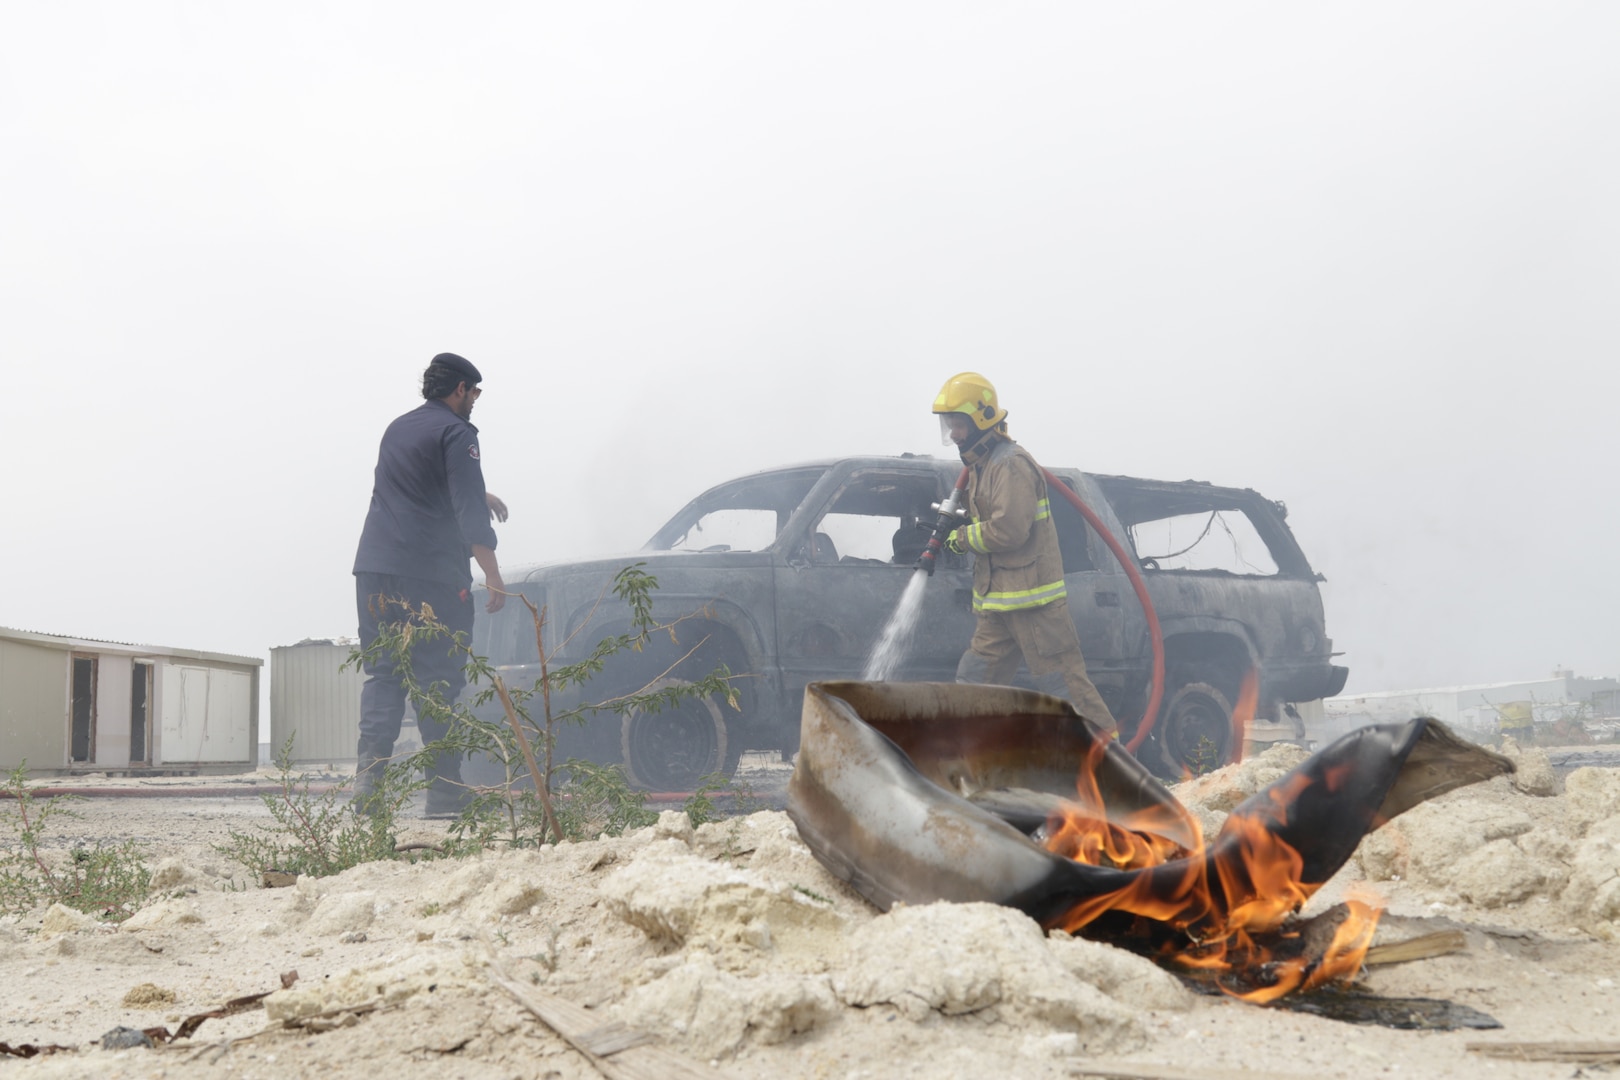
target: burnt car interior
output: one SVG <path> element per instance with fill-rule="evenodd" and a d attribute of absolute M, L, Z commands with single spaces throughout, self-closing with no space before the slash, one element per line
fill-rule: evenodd
<path fill-rule="evenodd" d="M 916 472 L 899 473 L 864 470 L 852 475 L 815 524 L 804 555 L 811 564 L 892 566 L 911 567 L 922 552 L 934 514 L 932 505 L 940 500 L 940 481 L 936 474 Z"/>
<path fill-rule="evenodd" d="M 789 552 L 790 560 L 811 565 L 871 565 L 912 566 L 923 551 L 934 516 L 933 505 L 942 498 L 941 481 L 934 473 L 863 470 L 852 475 L 808 533 Z M 683 509 L 647 543 L 645 550 L 717 552 L 762 550 L 771 545 L 824 472 L 807 468 L 747 477 L 712 490 Z M 1050 500 L 1066 574 L 1093 570 L 1107 554 L 1083 518 L 1064 498 Z M 942 566 L 960 568 L 971 565 L 971 557 L 942 554 Z"/>
<path fill-rule="evenodd" d="M 764 550 L 776 539 L 792 514 L 825 471 L 821 469 L 786 471 L 747 477 L 712 490 L 691 503 L 667 523 L 646 545 L 644 550 L 699 551 L 707 552 Z"/>
<path fill-rule="evenodd" d="M 1096 477 L 1128 534 L 1141 566 L 1152 571 L 1213 573 L 1250 577 L 1315 577 L 1285 525 L 1286 508 L 1247 489 L 1229 489 L 1196 483 L 1167 484 L 1124 477 Z"/>

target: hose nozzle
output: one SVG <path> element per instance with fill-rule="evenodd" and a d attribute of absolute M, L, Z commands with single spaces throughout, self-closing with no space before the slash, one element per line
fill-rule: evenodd
<path fill-rule="evenodd" d="M 965 521 L 966 515 L 960 508 L 964 493 L 963 488 L 957 486 L 943 503 L 932 505 L 937 512 L 937 518 L 931 527 L 918 522 L 918 527 L 930 529 L 930 538 L 914 566 L 932 576 L 937 566 L 939 553 L 951 531 Z"/>

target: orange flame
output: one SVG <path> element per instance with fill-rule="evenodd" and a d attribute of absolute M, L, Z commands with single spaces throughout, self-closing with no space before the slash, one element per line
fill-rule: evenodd
<path fill-rule="evenodd" d="M 1248 733 L 1257 711 L 1259 694 L 1259 673 L 1257 667 L 1251 666 L 1241 683 L 1237 699 L 1234 704 L 1232 718 L 1233 762 L 1243 761 L 1243 752 Z"/>
<path fill-rule="evenodd" d="M 1221 983 L 1226 992 L 1253 1002 L 1268 1002 L 1291 992 L 1351 979 L 1359 971 L 1382 912 L 1374 897 L 1355 897 L 1346 902 L 1346 915 L 1319 956 L 1308 955 L 1299 934 L 1282 930 L 1288 917 L 1298 911 L 1324 883 L 1302 881 L 1302 855 L 1265 826 L 1293 803 L 1310 779 L 1297 775 L 1293 784 L 1271 792 L 1272 811 L 1230 816 L 1213 846 L 1206 845 L 1195 820 L 1176 822 L 1184 834 L 1190 825 L 1195 848 L 1185 851 L 1166 837 L 1176 833 L 1159 808 L 1110 820 L 1094 774 L 1104 752 L 1100 746 L 1077 776 L 1075 803 L 1048 821 L 1044 845 L 1049 851 L 1088 865 L 1123 870 L 1150 870 L 1180 859 L 1184 871 L 1140 874 L 1118 891 L 1082 900 L 1052 924 L 1074 933 L 1108 912 L 1127 912 L 1179 930 L 1183 943 L 1165 947 L 1166 957 L 1187 968 L 1234 975 L 1257 988 L 1238 991 Z M 1233 734 L 1240 746 L 1258 701 L 1258 672 L 1252 668 L 1243 682 L 1234 711 Z M 1273 947 L 1256 940 L 1256 934 L 1277 939 Z M 1329 773 L 1324 782 L 1335 789 L 1340 777 Z"/>

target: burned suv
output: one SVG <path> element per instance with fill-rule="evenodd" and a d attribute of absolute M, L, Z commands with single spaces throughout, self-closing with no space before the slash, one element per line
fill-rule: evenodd
<path fill-rule="evenodd" d="M 622 567 L 639 561 L 658 581 L 653 613 L 662 621 L 700 612 L 679 626 L 679 645 L 662 638 L 648 653 L 618 655 L 590 687 L 593 701 L 637 689 L 656 678 L 698 678 L 722 663 L 739 676 L 740 712 L 718 699 L 699 699 L 655 714 L 599 715 L 590 726 L 561 733 L 560 754 L 624 764 L 634 784 L 659 791 L 690 791 L 704 774 L 733 771 L 744 750 L 796 751 L 803 689 L 812 680 L 857 678 L 910 577 L 937 503 L 948 495 L 961 469 L 953 461 L 905 455 L 834 460 L 768 470 L 720 484 L 685 505 L 636 555 L 512 570 L 507 585 L 547 608 L 547 651 L 568 642 L 556 659 L 564 663 L 625 626 L 604 616 L 603 588 Z M 1136 755 L 1168 777 L 1235 760 L 1242 750 L 1232 713 L 1248 673 L 1258 672 L 1257 716 L 1274 719 L 1285 704 L 1331 696 L 1343 687 L 1348 669 L 1333 665 L 1316 575 L 1285 522 L 1286 508 L 1254 492 L 1197 482 L 1165 482 L 1052 469 L 1136 558 L 1162 628 L 1167 674 L 1158 717 Z M 1150 693 L 1152 652 L 1145 614 L 1125 572 L 1103 541 L 1068 500 L 1052 498 L 1070 604 L 1091 677 L 1130 740 L 1139 724 Z M 946 555 L 925 590 L 919 629 L 895 679 L 950 682 L 973 631 L 971 556 Z M 513 603 L 476 626 L 474 648 L 519 681 L 538 675 L 532 623 L 523 605 Z"/>

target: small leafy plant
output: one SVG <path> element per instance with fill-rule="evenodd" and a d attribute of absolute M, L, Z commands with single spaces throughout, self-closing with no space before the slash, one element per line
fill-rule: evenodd
<path fill-rule="evenodd" d="M 277 751 L 278 790 L 260 795 L 274 822 L 250 832 L 231 830 L 229 842 L 215 846 L 215 850 L 249 869 L 257 877 L 270 870 L 317 877 L 337 874 L 361 863 L 393 858 L 398 854 L 394 835 L 396 815 L 420 783 L 412 783 L 405 764 L 391 765 L 385 770 L 369 815 L 356 815 L 348 808 L 347 785 L 338 785 L 318 794 L 312 791 L 309 776 L 292 774 L 291 737 Z"/>
<path fill-rule="evenodd" d="M 683 809 L 688 815 L 694 827 L 707 823 L 745 816 L 765 808 L 765 803 L 747 785 L 738 785 L 721 771 L 705 775 L 694 792 L 683 804 Z M 729 801 L 729 813 L 721 808 L 721 800 Z"/>
<path fill-rule="evenodd" d="M 1186 767 L 1191 776 L 1196 777 L 1206 775 L 1219 767 L 1219 754 L 1217 745 L 1207 736 L 1200 736 L 1198 744 L 1189 753 Z"/>
<path fill-rule="evenodd" d="M 44 836 L 53 818 L 78 816 L 67 805 L 77 798 L 68 794 L 39 800 L 27 783 L 28 773 L 26 760 L 10 773 L 4 784 L 5 806 L 0 811 L 0 833 L 6 837 L 4 850 L 0 850 L 0 914 L 21 914 L 44 904 L 59 903 L 105 920 L 120 921 L 132 915 L 151 894 L 151 874 L 143 860 L 143 852 L 132 842 L 73 847 L 64 858 L 44 851 Z"/>
<path fill-rule="evenodd" d="M 722 773 L 711 773 L 704 776 L 696 789 L 683 806 L 693 827 L 718 820 L 721 816 L 712 796 L 729 788 L 729 779 Z"/>

